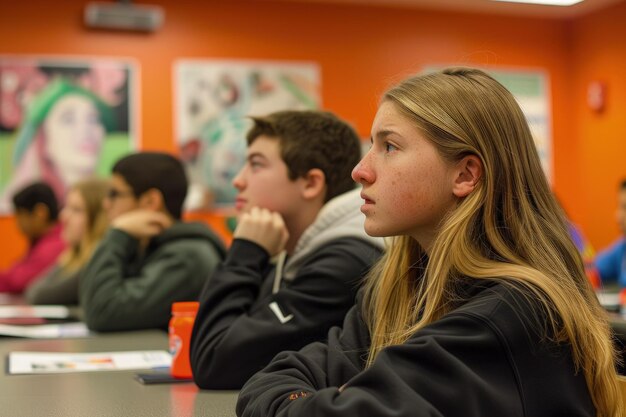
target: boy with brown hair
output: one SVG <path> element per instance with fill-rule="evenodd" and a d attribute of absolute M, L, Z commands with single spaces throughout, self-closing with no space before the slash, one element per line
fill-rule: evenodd
<path fill-rule="evenodd" d="M 365 234 L 360 210 L 361 198 L 349 174 L 360 159 L 360 141 L 353 129 L 330 113 L 310 111 L 284 111 L 253 119 L 254 125 L 248 134 L 247 162 L 232 182 L 239 192 L 235 208 L 241 213 L 232 244 L 225 260 L 207 283 L 200 298 L 200 307 L 193 331 L 190 355 L 195 382 L 203 389 L 237 389 L 281 351 L 298 349 L 311 342 L 324 339 L 330 327 L 341 324 L 345 314 L 353 304 L 363 275 L 382 253 L 383 241 Z"/>

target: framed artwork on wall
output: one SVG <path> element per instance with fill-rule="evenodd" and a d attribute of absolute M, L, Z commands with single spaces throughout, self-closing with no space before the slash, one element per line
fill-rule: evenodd
<path fill-rule="evenodd" d="M 231 181 L 244 163 L 246 151 L 246 134 L 251 124 L 249 116 L 258 116 L 281 110 L 302 110 L 319 108 L 321 100 L 319 67 L 314 63 L 306 62 L 214 60 L 183 60 L 176 62 L 174 70 L 175 136 L 181 155 L 187 167 L 191 185 L 185 208 L 192 210 L 231 208 L 237 193 Z"/>
<path fill-rule="evenodd" d="M 69 186 L 81 179 L 91 176 L 107 176 L 113 163 L 120 157 L 138 148 L 136 128 L 137 115 L 135 110 L 137 78 L 136 65 L 128 59 L 0 56 L 0 215 L 12 212 L 11 197 L 17 190 L 35 181 L 45 181 L 51 185 L 61 202 Z"/>

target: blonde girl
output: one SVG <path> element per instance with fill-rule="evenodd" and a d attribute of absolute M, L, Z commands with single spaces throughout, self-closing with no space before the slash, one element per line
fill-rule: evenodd
<path fill-rule="evenodd" d="M 615 357 L 607 320 L 585 276 L 582 260 L 568 233 L 567 224 L 545 178 L 525 117 L 511 94 L 490 76 L 477 69 L 457 68 L 409 78 L 384 94 L 372 127 L 372 147 L 353 171 L 353 178 L 363 186 L 365 229 L 369 235 L 394 237 L 386 254 L 369 276 L 366 289 L 344 322 L 343 330 L 331 330 L 327 344 L 311 344 L 300 351 L 280 354 L 242 388 L 236 412 L 241 416 L 427 416 L 466 417 L 622 416 L 615 370 Z"/>
<path fill-rule="evenodd" d="M 82 269 L 90 259 L 94 250 L 107 228 L 108 223 L 103 208 L 103 201 L 109 187 L 108 181 L 101 179 L 89 179 L 77 183 L 71 187 L 66 199 L 66 203 L 59 216 L 63 227 L 62 236 L 68 245 L 67 251 L 62 253 L 56 266 L 49 273 L 29 287 L 26 293 L 27 300 L 33 304 L 57 304 L 78 305 L 78 285 Z"/>

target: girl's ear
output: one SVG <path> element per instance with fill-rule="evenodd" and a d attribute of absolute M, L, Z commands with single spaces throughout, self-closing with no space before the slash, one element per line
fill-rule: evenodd
<path fill-rule="evenodd" d="M 474 190 L 483 174 L 483 166 L 481 160 L 475 155 L 467 155 L 457 163 L 455 171 L 455 180 L 453 186 L 453 194 L 457 197 L 462 198 L 467 196 Z"/>
<path fill-rule="evenodd" d="M 300 178 L 302 186 L 301 190 L 303 198 L 307 200 L 318 198 L 319 196 L 324 197 L 326 190 L 325 175 L 322 170 L 317 168 L 313 168 L 307 172 L 304 176 Z"/>

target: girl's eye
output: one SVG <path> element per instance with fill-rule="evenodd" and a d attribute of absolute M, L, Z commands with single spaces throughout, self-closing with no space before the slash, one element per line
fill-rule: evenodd
<path fill-rule="evenodd" d="M 385 149 L 387 153 L 397 150 L 397 147 L 396 147 L 392 144 L 388 142 L 385 142 Z"/>

